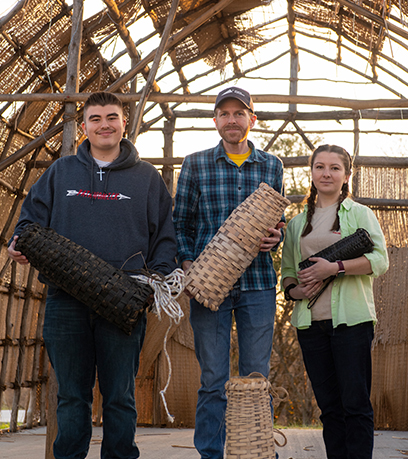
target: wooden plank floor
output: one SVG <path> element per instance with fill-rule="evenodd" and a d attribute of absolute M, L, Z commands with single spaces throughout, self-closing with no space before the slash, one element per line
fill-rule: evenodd
<path fill-rule="evenodd" d="M 136 440 L 141 452 L 141 459 L 199 459 L 199 455 L 193 447 L 193 429 L 186 429 L 138 428 Z M 44 459 L 45 453 L 46 427 L 22 431 L 17 433 L 0 435 L 0 459 Z M 283 429 L 283 433 L 287 439 L 287 445 L 277 449 L 280 459 L 325 459 L 321 430 L 317 429 Z M 374 459 L 403 459 L 408 457 L 408 432 L 382 431 L 376 431 L 375 438 Z M 90 449 L 87 459 L 99 459 L 102 428 L 94 428 Z M 280 443 L 283 437 L 276 436 Z"/>

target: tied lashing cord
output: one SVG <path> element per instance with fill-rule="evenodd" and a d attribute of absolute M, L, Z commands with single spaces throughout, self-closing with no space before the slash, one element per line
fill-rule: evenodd
<path fill-rule="evenodd" d="M 165 312 L 170 317 L 170 323 L 165 335 L 164 340 L 163 349 L 165 353 L 169 369 L 166 386 L 160 393 L 166 412 L 169 422 L 174 422 L 174 416 L 170 414 L 166 403 L 165 394 L 168 388 L 170 382 L 172 371 L 170 358 L 167 349 L 167 338 L 172 325 L 173 320 L 175 324 L 179 324 L 184 314 L 179 304 L 176 300 L 184 290 L 184 282 L 185 278 L 183 270 L 176 268 L 173 272 L 166 276 L 156 273 L 148 273 L 145 275 L 130 275 L 134 278 L 143 283 L 150 285 L 154 292 L 154 301 L 152 307 L 153 312 L 157 315 L 158 319 L 161 320 L 161 311 Z"/>

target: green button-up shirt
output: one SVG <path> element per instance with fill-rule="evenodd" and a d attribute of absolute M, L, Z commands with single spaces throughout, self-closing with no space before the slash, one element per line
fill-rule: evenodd
<path fill-rule="evenodd" d="M 364 254 L 371 264 L 372 274 L 368 275 L 348 275 L 334 280 L 331 297 L 331 306 L 333 327 L 343 324 L 350 326 L 369 321 L 376 322 L 376 316 L 373 293 L 373 280 L 387 271 L 389 263 L 385 239 L 377 219 L 371 209 L 347 198 L 342 203 L 339 211 L 341 236 L 343 238 L 352 234 L 359 228 L 365 228 L 369 233 L 375 245 L 372 253 Z M 288 277 L 297 278 L 298 265 L 301 260 L 300 238 L 306 223 L 307 205 L 304 212 L 296 216 L 289 222 L 286 232 L 282 256 L 282 280 Z M 296 302 L 292 316 L 291 324 L 300 329 L 311 327 L 311 310 L 307 308 L 308 298 Z"/>

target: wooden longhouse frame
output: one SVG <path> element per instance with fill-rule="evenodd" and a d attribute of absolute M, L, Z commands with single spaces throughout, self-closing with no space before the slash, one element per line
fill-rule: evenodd
<path fill-rule="evenodd" d="M 288 64 L 287 81 L 290 92 L 252 91 L 258 119 L 274 125 L 266 132 L 270 138 L 265 150 L 270 150 L 281 135 L 297 135 L 311 151 L 315 146 L 308 135 L 328 130 L 300 127 L 310 123 L 352 121 L 353 128 L 333 131 L 353 135 L 353 151 L 357 168 L 352 187 L 357 199 L 374 208 L 384 226 L 392 214 L 395 232 L 386 231 L 393 258 L 400 260 L 408 240 L 403 236 L 408 198 L 406 185 L 395 186 L 408 170 L 408 157 L 360 156 L 360 138 L 363 133 L 404 136 L 408 130 L 363 130 L 360 125 L 367 119 L 379 123 L 408 118 L 407 69 L 393 53 L 384 51 L 387 43 L 408 54 L 407 2 L 395 0 L 354 1 L 350 0 L 288 0 L 286 11 L 280 11 L 274 0 L 123 0 L 104 0 L 107 9 L 83 20 L 83 0 L 74 0 L 71 6 L 61 0 L 19 0 L 14 8 L 0 20 L 0 151 L 1 246 L 0 259 L 1 282 L 0 287 L 0 408 L 6 392 L 12 394 L 10 430 L 16 430 L 18 409 L 25 405 L 27 427 L 47 421 L 47 396 L 55 400 L 55 390 L 46 391 L 49 379 L 49 367 L 41 336 L 45 297 L 44 287 L 36 281 L 34 270 L 16 266 L 7 259 L 6 246 L 17 219 L 21 203 L 30 187 L 54 159 L 72 153 L 83 135 L 79 125 L 82 105 L 89 93 L 101 90 L 115 92 L 128 106 L 128 137 L 133 141 L 148 133 L 163 133 L 163 157 L 154 157 L 141 153 L 142 158 L 159 167 L 170 191 L 174 190 L 174 169 L 180 167 L 184 156 L 174 156 L 174 136 L 189 131 L 204 135 L 211 127 L 178 127 L 182 120 L 206 121 L 213 117 L 213 106 L 217 92 L 229 83 L 247 87 L 254 72 L 259 80 L 284 59 Z M 368 82 L 386 97 L 353 99 L 328 95 L 300 94 L 303 56 L 318 59 Z M 402 330 L 390 334 L 391 323 L 384 308 L 380 307 L 380 333 L 375 344 L 382 354 L 377 363 L 384 377 L 387 346 L 398 346 L 399 357 L 408 355 L 408 336 Z M 377 417 L 378 426 L 408 430 L 408 418 L 392 409 L 401 401 L 388 397 L 386 388 L 376 380 L 374 405 L 391 414 Z M 159 343 L 147 340 L 144 351 L 140 379 L 154 391 L 162 381 Z M 191 333 L 186 322 L 172 330 L 173 346 L 184 346 L 191 362 L 191 387 L 197 387 L 197 367 L 194 361 Z M 141 408 L 152 424 L 162 424 L 163 414 L 157 398 Z M 107 60 L 102 48 L 114 40 L 121 40 L 125 47 Z M 282 157 L 286 168 L 305 167 L 309 157 Z M 345 57 L 349 53 L 366 63 L 365 71 L 348 63 Z M 379 303 L 392 280 L 388 277 L 377 284 Z M 124 55 L 129 55 L 130 67 L 121 73 L 116 65 Z M 335 48 L 335 56 L 319 51 L 323 41 Z M 147 22 L 151 26 L 143 37 L 133 26 Z M 52 434 L 47 439 L 47 457 L 51 457 Z M 152 317 L 149 326 L 162 331 L 159 323 Z M 368 188 L 367 183 L 382 182 L 383 188 Z M 406 324 L 408 319 L 404 312 L 399 324 Z M 303 197 L 291 196 L 292 202 L 300 202 Z M 297 45 L 311 39 L 314 45 Z M 189 424 L 188 413 L 180 423 Z M 408 371 L 405 367 L 404 379 L 408 385 Z M 100 422 L 100 413 L 97 406 L 95 418 Z M 50 420 L 53 410 L 48 410 L 48 424 Z M 249 58 L 256 54 L 255 65 Z M 281 46 L 287 37 L 288 47 Z"/>

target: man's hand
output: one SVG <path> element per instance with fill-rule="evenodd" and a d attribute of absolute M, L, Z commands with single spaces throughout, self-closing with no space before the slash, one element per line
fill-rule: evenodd
<path fill-rule="evenodd" d="M 278 244 L 281 240 L 281 233 L 280 229 L 286 224 L 283 222 L 279 222 L 276 226 L 276 228 L 268 228 L 269 233 L 270 231 L 270 235 L 269 237 L 265 237 L 261 239 L 262 242 L 260 246 L 260 251 L 264 252 L 268 252 L 269 251 Z"/>
<path fill-rule="evenodd" d="M 182 268 L 185 273 L 186 273 L 192 264 L 193 262 L 191 260 L 187 260 L 183 262 L 182 263 Z"/>
<path fill-rule="evenodd" d="M 193 263 L 191 260 L 187 260 L 183 262 L 182 263 L 182 268 L 185 273 L 186 273 L 192 264 Z M 194 298 L 192 294 L 191 294 L 185 287 L 184 292 L 187 296 L 187 297 L 191 299 Z"/>
<path fill-rule="evenodd" d="M 13 240 L 9 247 L 8 248 L 8 254 L 10 258 L 20 264 L 24 265 L 29 264 L 29 262 L 25 256 L 20 252 L 15 250 L 15 246 L 18 238 L 18 236 L 14 236 Z"/>

